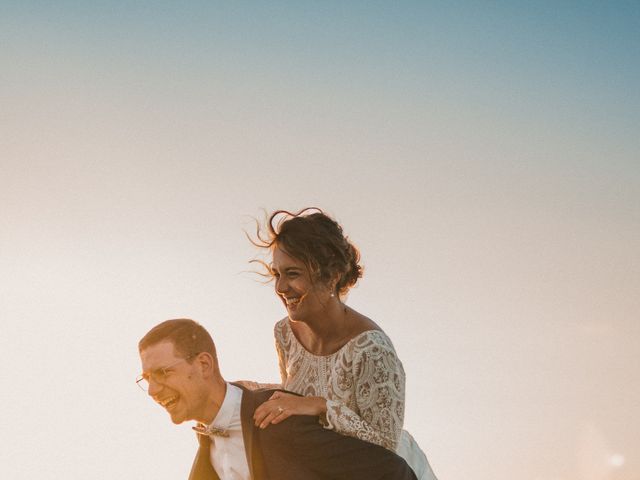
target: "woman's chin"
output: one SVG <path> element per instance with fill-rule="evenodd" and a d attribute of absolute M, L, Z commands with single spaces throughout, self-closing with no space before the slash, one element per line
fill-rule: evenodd
<path fill-rule="evenodd" d="M 298 306 L 290 307 L 288 305 L 287 310 L 288 316 L 290 320 L 295 321 L 300 321 L 301 319 L 300 313 L 298 308 L 296 307 Z"/>

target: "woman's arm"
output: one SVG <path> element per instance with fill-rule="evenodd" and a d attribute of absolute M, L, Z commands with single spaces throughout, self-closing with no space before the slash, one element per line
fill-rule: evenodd
<path fill-rule="evenodd" d="M 282 385 L 283 387 L 287 379 L 286 358 L 285 350 L 282 345 L 278 332 L 274 330 L 275 336 L 275 344 L 278 357 L 278 364 Z M 276 328 L 278 328 L 276 324 Z"/>
<path fill-rule="evenodd" d="M 405 392 L 405 374 L 401 363 L 391 345 L 370 342 L 354 356 L 352 368 L 355 384 L 354 393 L 357 412 L 338 400 L 326 400 L 326 413 L 323 420 L 324 426 L 342 434 L 359 438 L 395 451 L 403 427 Z M 340 382 L 339 378 L 333 381 Z"/>
<path fill-rule="evenodd" d="M 338 370 L 333 373 L 338 378 L 333 378 L 334 390 L 331 400 L 316 396 L 308 396 L 302 397 L 281 392 L 277 392 L 257 409 L 254 416 L 255 425 L 265 429 L 270 423 L 279 423 L 292 415 L 317 415 L 324 426 L 341 434 L 358 438 L 395 451 L 402 429 L 404 414 L 405 374 L 402 365 L 387 337 L 379 338 L 377 334 L 372 338 L 367 338 L 365 344 L 357 346 L 352 361 L 345 365 L 349 370 Z M 279 355 L 287 349 L 278 349 Z M 347 398 L 351 396 L 356 396 L 351 401 Z M 283 379 L 287 380 L 285 369 Z M 355 404 L 351 409 L 347 404 Z"/>

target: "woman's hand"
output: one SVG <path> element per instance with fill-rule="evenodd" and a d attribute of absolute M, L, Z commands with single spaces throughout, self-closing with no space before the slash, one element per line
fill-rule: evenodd
<path fill-rule="evenodd" d="M 321 397 L 303 397 L 279 391 L 273 394 L 269 399 L 258 407 L 254 414 L 254 420 L 255 426 L 264 429 L 270 424 L 276 424 L 281 422 L 290 416 L 295 415 L 320 415 L 326 413 L 326 400 Z"/>

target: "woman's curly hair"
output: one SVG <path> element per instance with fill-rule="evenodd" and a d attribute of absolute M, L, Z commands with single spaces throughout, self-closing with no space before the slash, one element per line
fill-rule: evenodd
<path fill-rule="evenodd" d="M 362 275 L 363 269 L 360 263 L 360 254 L 358 250 L 343 233 L 342 227 L 320 209 L 315 207 L 307 207 L 295 213 L 284 210 L 277 210 L 270 215 L 263 229 L 258 224 L 256 232 L 256 240 L 249 238 L 254 245 L 271 250 L 277 247 L 289 255 L 303 262 L 309 270 L 312 280 L 327 284 L 332 280 L 336 280 L 335 291 L 339 296 L 344 296 Z M 268 276 L 272 276 L 269 266 L 259 261 L 268 268 Z"/>

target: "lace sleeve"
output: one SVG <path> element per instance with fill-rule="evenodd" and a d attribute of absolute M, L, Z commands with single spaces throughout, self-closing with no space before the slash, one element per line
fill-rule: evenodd
<path fill-rule="evenodd" d="M 352 367 L 355 384 L 355 402 L 358 412 L 333 399 L 327 401 L 327 412 L 324 421 L 325 427 L 333 429 L 339 433 L 355 437 L 368 442 L 377 444 L 395 452 L 402 429 L 404 416 L 405 376 L 403 367 L 392 346 L 374 342 L 370 338 L 364 346 L 354 357 Z"/>
<path fill-rule="evenodd" d="M 275 345 L 278 357 L 278 363 L 281 381 L 284 386 L 288 377 L 286 367 L 286 349 L 284 345 L 284 335 L 282 322 L 277 322 L 274 328 Z"/>

